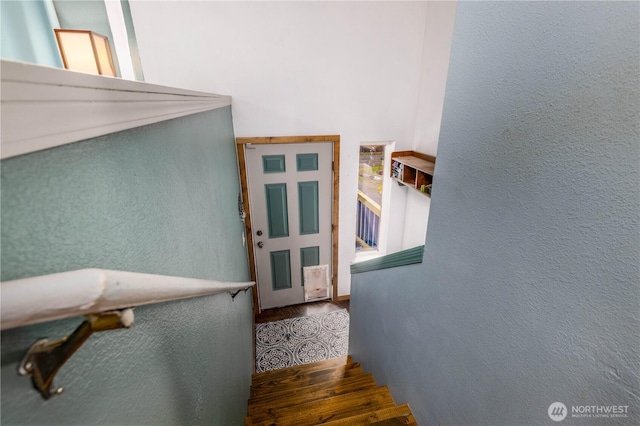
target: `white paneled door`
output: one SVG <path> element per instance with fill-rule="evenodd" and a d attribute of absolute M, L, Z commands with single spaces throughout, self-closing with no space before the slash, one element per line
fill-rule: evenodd
<path fill-rule="evenodd" d="M 261 309 L 304 303 L 303 267 L 324 264 L 331 265 L 332 247 L 332 163 L 333 147 L 331 142 L 321 143 L 270 144 L 246 145 L 246 160 L 256 271 Z"/>

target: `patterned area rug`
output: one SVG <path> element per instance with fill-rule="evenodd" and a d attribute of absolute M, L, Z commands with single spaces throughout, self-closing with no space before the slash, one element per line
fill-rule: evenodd
<path fill-rule="evenodd" d="M 256 372 L 262 372 L 344 356 L 348 354 L 349 314 L 345 308 L 336 311 L 260 324 L 256 324 Z"/>

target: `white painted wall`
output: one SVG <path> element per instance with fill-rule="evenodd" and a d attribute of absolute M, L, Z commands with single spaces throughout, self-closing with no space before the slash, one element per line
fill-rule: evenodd
<path fill-rule="evenodd" d="M 403 190 L 407 193 L 406 198 L 406 205 L 403 225 L 402 250 L 419 246 L 425 244 L 425 240 L 427 232 L 427 225 L 430 208 L 431 199 L 420 193 L 409 188 L 398 188 Z"/>
<path fill-rule="evenodd" d="M 415 111 L 415 130 L 413 142 L 413 149 L 436 157 L 440 130 L 451 47 L 457 5 L 456 1 L 430 1 L 426 3 L 427 7 L 422 56 L 422 69 L 418 102 Z"/>
<path fill-rule="evenodd" d="M 121 2 L 119 1 L 104 1 L 105 8 L 113 39 L 113 43 L 120 68 L 121 78 L 131 80 L 135 80 L 135 73 L 131 53 L 129 47 L 129 37 L 127 33 L 126 25 Z"/>
<path fill-rule="evenodd" d="M 437 157 L 437 150 L 442 116 L 450 53 L 457 6 L 457 2 L 450 2 L 428 1 L 427 6 L 422 59 L 421 77 L 418 100 L 415 111 L 415 130 L 412 149 Z M 412 193 L 407 195 L 405 206 L 405 216 L 401 249 L 407 249 L 424 244 L 427 233 L 427 225 L 431 203 L 431 199 L 417 193 Z M 433 179 L 436 189 L 438 179 Z"/>
<path fill-rule="evenodd" d="M 337 134 L 341 135 L 340 243 L 339 295 L 350 294 L 349 266 L 354 256 L 355 215 L 357 187 L 358 146 L 364 140 L 395 140 L 397 149 L 412 149 L 416 137 L 416 105 L 428 105 L 429 91 L 424 88 L 422 55 L 428 45 L 444 43 L 439 39 L 422 43 L 433 23 L 448 19 L 426 15 L 431 6 L 424 2 L 158 2 L 131 1 L 131 7 L 145 78 L 149 82 L 232 95 L 235 133 L 239 137 L 284 135 Z M 392 194 L 395 209 L 404 217 L 404 195 Z M 398 240 L 402 234 L 401 228 L 391 233 Z M 430 76 L 437 65 L 428 61 Z"/>

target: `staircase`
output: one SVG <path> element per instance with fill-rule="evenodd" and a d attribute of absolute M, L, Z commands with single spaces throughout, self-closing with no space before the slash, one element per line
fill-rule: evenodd
<path fill-rule="evenodd" d="M 407 404 L 396 406 L 386 386 L 379 387 L 371 374 L 365 374 L 359 364 L 348 356 L 253 375 L 250 397 L 248 407 L 248 415 L 245 419 L 245 425 L 319 425 L 344 426 L 373 424 L 378 425 L 417 425 Z"/>

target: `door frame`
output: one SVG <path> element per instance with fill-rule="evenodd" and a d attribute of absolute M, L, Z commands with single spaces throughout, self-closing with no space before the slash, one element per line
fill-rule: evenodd
<path fill-rule="evenodd" d="M 315 136 L 291 136 L 269 137 L 242 137 L 236 138 L 236 144 L 240 177 L 241 185 L 243 206 L 245 215 L 244 219 L 249 261 L 250 276 L 252 281 L 256 281 L 256 287 L 253 292 L 254 313 L 260 313 L 258 294 L 259 294 L 256 270 L 255 257 L 248 190 L 248 184 L 246 162 L 246 145 L 253 144 L 279 144 L 332 142 L 333 148 L 333 159 L 332 170 L 333 174 L 332 239 L 332 301 L 338 301 L 338 277 L 339 203 L 340 135 L 317 135 Z"/>

